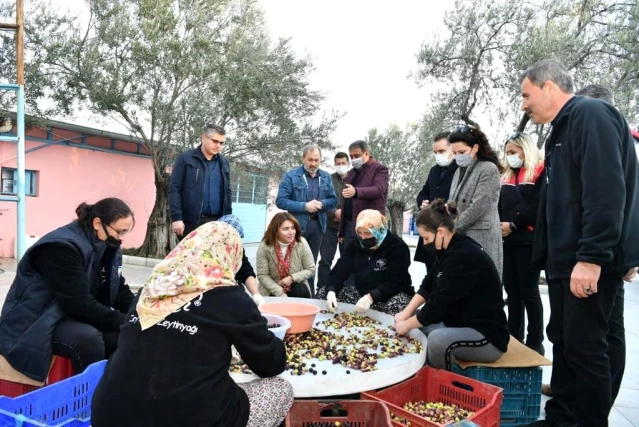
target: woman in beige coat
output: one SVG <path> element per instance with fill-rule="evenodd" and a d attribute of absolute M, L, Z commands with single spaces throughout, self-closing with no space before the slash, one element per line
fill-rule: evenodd
<path fill-rule="evenodd" d="M 266 296 L 311 298 L 311 294 L 308 279 L 314 276 L 316 268 L 311 250 L 306 240 L 302 237 L 301 228 L 294 216 L 287 212 L 280 212 L 273 217 L 265 233 L 257 252 L 257 276 L 259 283 L 259 291 L 261 295 Z"/>

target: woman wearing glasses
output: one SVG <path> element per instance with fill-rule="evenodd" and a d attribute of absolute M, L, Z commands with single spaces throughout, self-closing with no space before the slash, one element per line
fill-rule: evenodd
<path fill-rule="evenodd" d="M 76 220 L 47 234 L 28 250 L 18 265 L 16 276 L 5 301 L 0 319 L 0 352 L 4 359 L 0 363 L 6 367 L 6 362 L 15 370 L 36 381 L 44 381 L 48 374 L 52 354 L 71 359 L 74 371 L 79 374 L 89 365 L 108 357 L 116 348 L 120 329 L 134 297 L 121 274 L 122 262 L 121 242 L 134 225 L 134 215 L 127 204 L 116 198 L 106 198 L 92 205 L 81 203 L 76 210 Z"/>
<path fill-rule="evenodd" d="M 508 325 L 510 334 L 532 349 L 543 355 L 543 309 L 538 286 L 540 275 L 540 269 L 533 269 L 531 265 L 533 240 L 538 202 L 544 167 L 542 154 L 528 135 L 517 132 L 506 141 L 504 152 L 504 163 L 499 210 L 503 240 L 504 258 L 503 283 L 508 296 Z M 528 318 L 528 333 L 525 337 L 525 327 L 524 312 Z"/>
<path fill-rule="evenodd" d="M 501 278 L 503 265 L 502 260 L 503 252 L 498 206 L 500 190 L 500 175 L 504 170 L 496 154 L 492 149 L 485 134 L 477 128 L 466 126 L 459 126 L 448 136 L 458 168 L 453 178 L 449 200 L 456 203 L 459 214 L 455 224 L 456 230 L 470 237 L 480 244 L 493 261 Z"/>

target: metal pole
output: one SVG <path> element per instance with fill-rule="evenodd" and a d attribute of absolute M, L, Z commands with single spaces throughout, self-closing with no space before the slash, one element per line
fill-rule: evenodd
<path fill-rule="evenodd" d="M 255 202 L 255 195 L 256 179 L 256 175 L 253 175 L 252 192 L 252 196 L 251 203 L 254 204 Z"/>
<path fill-rule="evenodd" d="M 18 199 L 17 204 L 17 250 L 16 259 L 19 261 L 23 256 L 26 250 L 26 194 L 25 183 L 26 179 L 25 166 L 26 155 L 25 157 L 25 128 L 24 105 L 24 86 L 20 85 L 17 94 L 17 134 L 18 138 L 17 149 L 17 169 L 18 177 L 17 181 L 18 187 L 17 195 Z"/>
<path fill-rule="evenodd" d="M 25 115 L 24 106 L 25 102 L 24 85 L 24 13 L 23 0 L 16 0 L 16 22 L 17 26 L 16 35 L 17 68 L 17 82 L 19 86 L 17 93 L 17 159 L 18 187 L 17 195 L 18 199 L 17 206 L 17 231 L 16 242 L 17 250 L 16 259 L 19 261 L 25 253 L 26 249 L 26 194 L 25 188 L 26 174 L 25 170 L 26 160 L 25 151 L 26 147 L 25 136 Z"/>

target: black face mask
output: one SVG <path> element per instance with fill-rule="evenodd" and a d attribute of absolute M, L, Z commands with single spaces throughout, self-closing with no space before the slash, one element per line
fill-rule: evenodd
<path fill-rule="evenodd" d="M 425 249 L 428 254 L 434 256 L 436 255 L 438 251 L 435 246 L 435 243 L 433 242 L 426 244 L 423 245 Z"/>
<path fill-rule="evenodd" d="M 122 241 L 110 235 L 107 230 L 105 226 L 103 224 L 103 229 L 107 237 L 105 241 L 106 245 L 110 248 L 118 248 L 122 245 Z"/>
<path fill-rule="evenodd" d="M 445 251 L 444 246 L 444 236 L 442 236 L 441 247 L 440 249 L 437 249 L 435 245 L 435 239 L 437 238 L 435 235 L 435 238 L 432 242 L 425 244 L 424 243 L 424 247 L 428 253 L 432 255 L 439 256 Z"/>
<path fill-rule="evenodd" d="M 363 239 L 359 238 L 360 245 L 365 249 L 371 249 L 378 244 L 374 236 L 369 238 Z"/>

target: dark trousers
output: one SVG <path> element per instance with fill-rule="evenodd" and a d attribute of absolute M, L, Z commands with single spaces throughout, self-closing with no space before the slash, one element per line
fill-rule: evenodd
<path fill-rule="evenodd" d="M 198 224 L 195 224 L 185 223 L 185 227 L 183 236 L 181 237 L 183 238 L 187 236 L 193 231 L 202 225 L 213 221 L 217 221 L 220 217 L 221 216 L 205 216 L 200 218 Z"/>
<path fill-rule="evenodd" d="M 307 241 L 310 247 L 313 257 L 316 266 L 323 235 L 319 219 L 315 219 L 313 220 L 309 218 L 303 236 Z M 311 295 L 315 295 L 315 290 L 314 286 L 315 280 L 314 276 L 308 280 L 311 291 Z"/>
<path fill-rule="evenodd" d="M 116 350 L 119 336 L 119 331 L 114 331 L 102 332 L 88 324 L 79 322 L 72 319 L 64 319 L 57 323 L 53 331 L 52 346 L 53 354 L 59 356 L 69 358 L 76 373 L 81 373 L 90 365 L 96 362 L 109 358 L 112 353 Z"/>
<path fill-rule="evenodd" d="M 358 238 L 355 229 L 355 224 L 354 222 L 350 220 L 346 220 L 345 222 L 344 233 L 344 239 L 343 244 L 345 248 L 351 241 L 356 239 Z"/>
<path fill-rule="evenodd" d="M 337 229 L 327 228 L 327 229 L 323 236 L 320 248 L 320 259 L 318 267 L 318 279 L 317 290 L 327 285 L 328 278 L 338 246 L 340 249 L 340 254 L 343 253 L 343 244 L 338 243 Z"/>
<path fill-rule="evenodd" d="M 425 264 L 427 272 L 431 269 L 436 259 L 435 252 L 427 250 L 423 243 L 423 238 L 419 237 L 416 248 L 414 259 L 417 262 L 421 262 Z"/>
<path fill-rule="evenodd" d="M 308 288 L 305 283 L 294 283 L 291 287 L 290 291 L 286 294 L 290 297 L 301 298 L 311 298 L 311 295 Z"/>
<path fill-rule="evenodd" d="M 608 356 L 610 360 L 611 370 L 611 387 L 612 403 L 614 403 L 619 393 L 625 369 L 626 357 L 625 327 L 624 324 L 624 297 L 625 291 L 622 283 L 618 291 L 616 296 L 612 314 L 609 323 L 609 332 L 607 336 L 608 348 Z"/>
<path fill-rule="evenodd" d="M 548 280 L 551 315 L 547 330 L 548 337 L 553 344 L 553 368 L 551 382 L 553 398 L 546 403 L 546 418 L 550 424 L 555 426 L 604 427 L 608 426 L 608 416 L 612 407 L 613 395 L 619 390 L 613 391 L 613 383 L 620 384 L 625 362 L 625 337 L 619 335 L 623 329 L 623 296 L 618 296 L 623 283 L 621 274 L 602 275 L 598 283 L 598 292 L 590 297 L 581 299 L 574 296 L 570 290 L 570 279 L 560 279 Z M 616 336 L 612 340 L 609 334 L 614 331 Z M 615 349 L 611 355 L 610 348 Z M 615 325 L 610 332 L 609 327 Z"/>
<path fill-rule="evenodd" d="M 531 268 L 532 246 L 527 245 L 504 246 L 503 259 L 503 283 L 508 296 L 508 325 L 510 334 L 529 347 L 543 354 L 543 329 L 544 325 L 543 314 L 543 307 L 539 291 L 540 270 Z M 528 322 L 528 334 L 525 338 L 524 327 L 525 323 L 525 314 L 527 314 Z"/>

